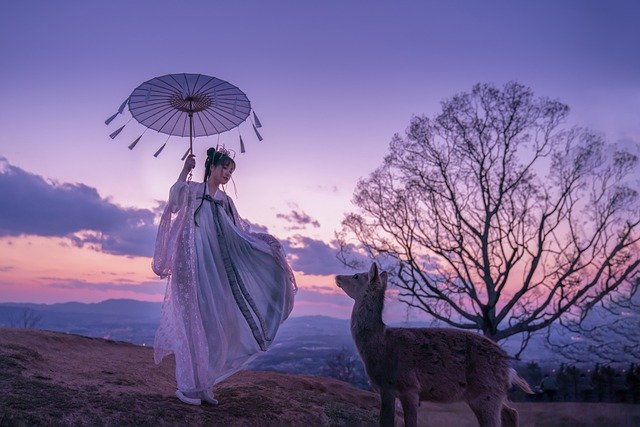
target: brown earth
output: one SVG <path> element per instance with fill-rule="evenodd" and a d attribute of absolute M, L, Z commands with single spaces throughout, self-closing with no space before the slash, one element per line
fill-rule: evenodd
<path fill-rule="evenodd" d="M 606 427 L 623 426 L 636 427 L 640 426 L 640 405 L 604 403 L 587 403 L 569 402 L 547 403 L 513 402 L 509 405 L 518 410 L 521 427 L 563 427 L 586 426 L 601 426 Z M 422 403 L 419 413 L 419 426 L 466 427 L 478 427 L 478 422 L 466 403 L 459 402 L 452 404 L 444 404 Z"/>
<path fill-rule="evenodd" d="M 241 372 L 216 386 L 214 392 L 220 404 L 215 407 L 207 405 L 197 406 L 185 405 L 175 397 L 174 361 L 169 357 L 158 367 L 153 362 L 152 349 L 126 343 L 46 331 L 18 329 L 0 329 L 0 425 L 49 424 L 78 425 L 220 425 L 228 426 L 283 425 L 303 425 L 310 426 L 351 424 L 363 420 L 371 423 L 375 421 L 377 401 L 373 393 L 356 389 L 346 383 L 322 377 L 261 372 Z"/>
<path fill-rule="evenodd" d="M 0 329 L 0 425 L 213 425 L 228 426 L 303 425 L 307 427 L 334 425 L 376 425 L 378 398 L 373 393 L 357 389 L 346 383 L 325 377 L 248 371 L 238 373 L 215 387 L 214 392 L 220 402 L 218 406 L 193 406 L 182 404 L 174 395 L 175 387 L 173 359 L 168 358 L 159 366 L 154 365 L 152 349 L 126 343 L 46 331 L 18 329 Z M 589 426 L 640 425 L 640 405 L 567 403 L 514 403 L 521 416 L 521 424 L 525 426 Z M 442 405 L 422 403 L 419 424 L 450 427 L 478 425 L 466 404 Z M 398 409 L 398 420 L 401 425 L 401 411 Z"/>

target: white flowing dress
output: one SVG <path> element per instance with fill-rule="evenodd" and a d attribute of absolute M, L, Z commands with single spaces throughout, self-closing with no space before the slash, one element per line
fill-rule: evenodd
<path fill-rule="evenodd" d="M 164 356 L 173 353 L 176 359 L 176 379 L 178 388 L 184 392 L 197 392 L 210 389 L 213 385 L 239 370 L 260 351 L 266 351 L 273 340 L 280 325 L 292 311 L 296 286 L 293 274 L 287 263 L 280 243 L 271 234 L 251 232 L 249 224 L 240 218 L 231 199 L 221 190 L 209 196 L 206 184 L 178 181 L 171 188 L 168 202 L 160 221 L 152 266 L 155 273 L 168 279 L 160 324 L 155 337 L 154 358 L 159 364 Z M 194 214 L 204 195 L 204 200 L 194 220 Z"/>

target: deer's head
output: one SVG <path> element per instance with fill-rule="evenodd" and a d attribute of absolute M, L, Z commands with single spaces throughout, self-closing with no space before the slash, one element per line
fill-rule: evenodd
<path fill-rule="evenodd" d="M 335 279 L 337 286 L 341 288 L 348 296 L 357 301 L 360 300 L 367 291 L 380 292 L 384 293 L 386 289 L 388 275 L 386 271 L 379 272 L 377 265 L 375 261 L 368 272 L 357 273 L 352 275 L 337 275 Z"/>

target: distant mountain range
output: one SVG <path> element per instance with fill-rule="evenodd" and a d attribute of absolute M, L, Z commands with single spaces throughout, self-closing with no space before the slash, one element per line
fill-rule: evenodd
<path fill-rule="evenodd" d="M 73 302 L 53 304 L 15 303 L 0 303 L 0 326 L 29 327 L 77 334 L 87 336 L 104 338 L 121 341 L 125 341 L 141 345 L 152 345 L 154 336 L 160 317 L 161 303 L 147 302 L 125 299 L 112 299 L 97 303 L 83 303 Z"/>
<path fill-rule="evenodd" d="M 142 317 L 147 318 L 159 319 L 162 302 L 149 302 L 127 299 L 109 299 L 104 301 L 96 303 L 88 303 L 72 302 L 49 304 L 23 303 L 0 303 L 0 307 L 9 308 L 28 308 L 42 312 L 51 313 L 65 313 L 86 314 L 107 315 L 122 316 L 134 318 L 138 318 Z"/>
<path fill-rule="evenodd" d="M 122 299 L 112 299 L 97 303 L 80 303 L 74 302 L 54 304 L 0 303 L 0 327 L 29 327 L 129 342 L 139 345 L 152 346 L 155 332 L 160 319 L 161 303 Z M 335 377 L 350 376 L 349 381 L 361 387 L 367 387 L 364 372 L 350 334 L 349 321 L 323 316 L 291 317 L 282 325 L 270 350 L 256 359 L 250 367 L 256 369 L 322 375 Z M 523 356 L 523 362 L 535 361 L 542 365 L 559 365 L 561 361 L 545 344 L 543 336 L 533 336 Z M 519 349 L 519 341 L 514 339 L 500 344 L 512 355 Z M 349 365 L 349 372 L 342 372 L 338 365 Z M 419 324 L 409 324 L 404 326 L 412 327 L 425 326 Z"/>

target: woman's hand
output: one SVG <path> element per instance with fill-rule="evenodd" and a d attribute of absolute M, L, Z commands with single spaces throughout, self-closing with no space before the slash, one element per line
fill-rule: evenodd
<path fill-rule="evenodd" d="M 189 154 L 186 159 L 183 167 L 183 171 L 191 172 L 190 171 L 195 168 L 196 163 L 195 156 L 194 154 Z"/>
<path fill-rule="evenodd" d="M 196 164 L 195 155 L 191 154 L 185 159 L 185 160 L 183 168 L 179 176 L 179 180 L 182 181 L 186 181 L 187 177 L 194 168 Z"/>

